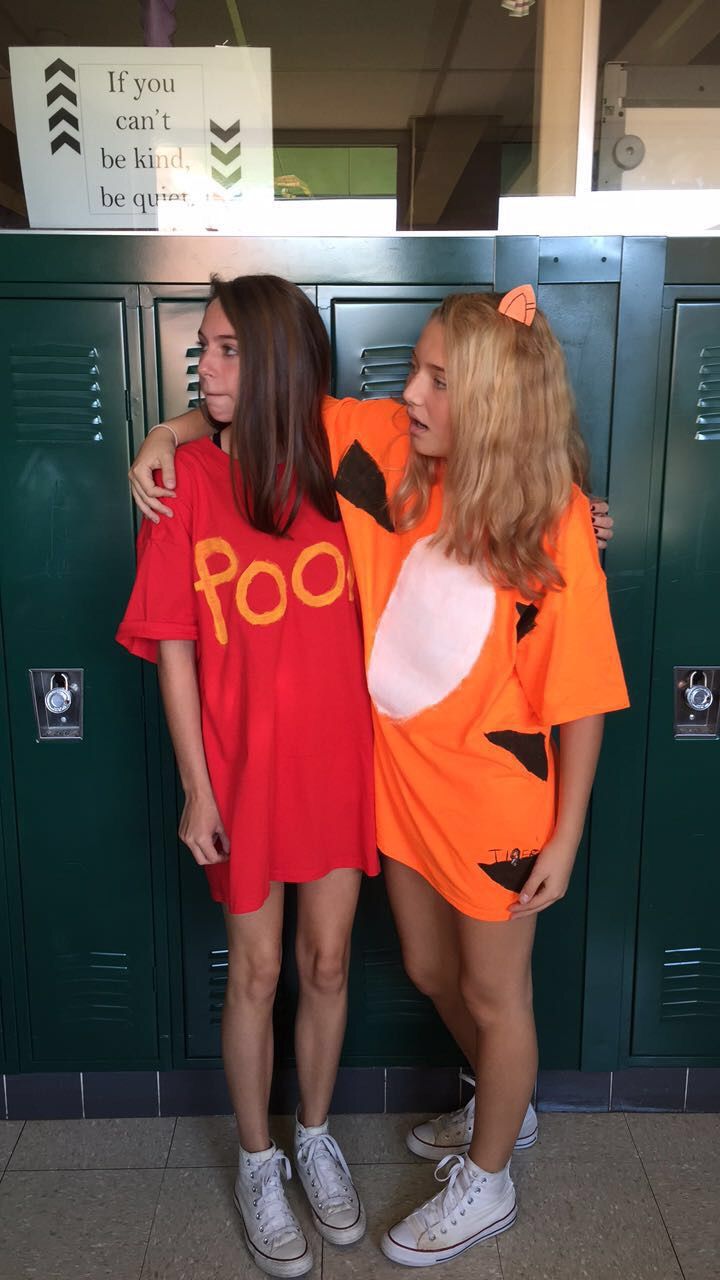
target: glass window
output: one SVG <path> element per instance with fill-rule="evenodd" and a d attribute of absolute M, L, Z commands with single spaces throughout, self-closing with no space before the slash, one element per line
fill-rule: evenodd
<path fill-rule="evenodd" d="M 720 187 L 720 3 L 716 0 L 632 0 L 603 0 L 601 16 L 599 60 L 599 135 L 594 186 L 598 191 L 693 190 Z"/>
<path fill-rule="evenodd" d="M 273 149 L 276 224 L 268 231 L 342 233 L 351 230 L 495 230 L 497 225 L 500 195 L 533 195 L 541 189 L 565 192 L 574 190 L 577 113 L 567 109 L 567 93 L 577 94 L 577 43 L 572 15 L 583 7 L 571 0 L 371 0 L 193 0 L 167 0 L 164 21 L 174 48 L 244 44 L 270 48 L 272 61 Z M 88 5 L 76 0 L 5 0 L 3 32 L 8 44 L 124 47 L 145 44 L 141 4 Z M 23 223 L 24 202 L 7 80 L 0 92 L 0 218 L 6 226 Z"/>

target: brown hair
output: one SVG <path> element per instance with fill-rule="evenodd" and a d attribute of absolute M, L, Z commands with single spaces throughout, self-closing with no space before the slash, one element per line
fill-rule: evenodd
<path fill-rule="evenodd" d="M 214 275 L 208 304 L 218 300 L 237 338 L 240 367 L 239 392 L 230 431 L 230 455 L 240 465 L 231 469 L 233 489 L 237 506 L 255 529 L 278 536 L 287 534 L 305 498 L 327 519 L 339 520 L 328 442 L 322 423 L 322 403 L 330 380 L 330 349 L 326 330 L 309 298 L 299 287 L 275 275 L 243 275 L 226 282 Z"/>
<path fill-rule="evenodd" d="M 544 315 L 538 310 L 530 327 L 497 312 L 500 294 L 463 294 L 448 296 L 430 317 L 442 323 L 445 338 L 447 382 L 452 430 L 450 454 L 444 463 L 412 451 L 391 505 L 396 526 L 400 531 L 417 525 L 426 513 L 433 484 L 444 474 L 443 515 L 437 537 L 449 555 L 483 568 L 498 586 L 515 589 L 528 600 L 565 584 L 549 553 L 559 518 L 569 501 L 572 482 L 585 483 L 587 451 L 578 429 L 563 353 Z"/>

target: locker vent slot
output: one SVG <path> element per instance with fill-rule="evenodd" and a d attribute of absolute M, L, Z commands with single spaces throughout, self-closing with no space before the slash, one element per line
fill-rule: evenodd
<path fill-rule="evenodd" d="M 58 343 L 10 348 L 11 399 L 15 440 L 21 444 L 96 443 L 102 440 L 102 408 L 99 353 L 96 348 Z"/>
<path fill-rule="evenodd" d="M 704 347 L 700 354 L 701 359 L 699 375 L 696 425 L 697 429 L 695 437 L 698 440 L 713 440 L 720 439 L 720 346 Z"/>
<path fill-rule="evenodd" d="M 187 408 L 197 408 L 200 402 L 200 389 L 198 369 L 198 363 L 201 349 L 198 345 L 186 349 L 186 388 L 188 395 Z"/>
<path fill-rule="evenodd" d="M 77 1026 L 102 1022 L 117 1023 L 130 1027 L 134 1020 L 131 968 L 129 953 L 91 951 L 87 953 L 69 953 L 58 957 L 55 979 L 56 1006 L 64 1023 Z"/>
<path fill-rule="evenodd" d="M 404 970 L 398 949 L 385 948 L 367 952 L 363 959 L 363 981 L 367 1019 L 379 1018 L 408 1023 L 417 1019 L 426 1019 L 429 1002 L 409 980 Z"/>
<path fill-rule="evenodd" d="M 687 1018 L 720 1018 L 720 948 L 706 947 L 665 949 L 664 955 L 661 991 L 661 1015 L 664 1020 Z"/>
<path fill-rule="evenodd" d="M 210 1025 L 219 1025 L 221 1021 L 228 971 L 228 949 L 218 949 L 209 951 L 209 972 L 208 995 L 209 1019 Z"/>
<path fill-rule="evenodd" d="M 400 346 L 370 347 L 364 348 L 361 353 L 360 382 L 361 398 L 365 400 L 401 396 L 408 376 L 413 349 L 412 345 L 398 345 Z"/>

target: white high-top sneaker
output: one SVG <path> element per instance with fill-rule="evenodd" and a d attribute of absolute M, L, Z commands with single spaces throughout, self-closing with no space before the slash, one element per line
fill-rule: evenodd
<path fill-rule="evenodd" d="M 273 1145 L 265 1151 L 250 1154 L 241 1147 L 235 1188 L 234 1201 L 243 1222 L 247 1247 L 257 1266 L 267 1274 L 276 1277 L 296 1278 L 311 1270 L 313 1263 L 312 1254 L 302 1229 L 287 1201 L 283 1181 L 292 1177 L 290 1164 L 284 1153 Z"/>
<path fill-rule="evenodd" d="M 327 1119 L 322 1126 L 304 1127 L 296 1116 L 295 1137 L 295 1161 L 298 1175 L 309 1201 L 317 1230 L 324 1239 L 336 1245 L 349 1245 L 361 1239 L 366 1229 L 365 1211 L 354 1186 L 348 1166 L 336 1140 L 329 1133 Z"/>
<path fill-rule="evenodd" d="M 501 1233 L 513 1224 L 517 1215 L 515 1193 L 508 1166 L 498 1173 L 487 1173 L 474 1164 L 467 1155 L 445 1156 L 435 1171 L 436 1180 L 448 1184 L 418 1209 L 388 1230 L 381 1241 L 382 1252 L 391 1260 L 408 1266 L 424 1267 L 450 1260 L 479 1242 Z"/>
<path fill-rule="evenodd" d="M 410 1151 L 423 1158 L 437 1161 L 446 1155 L 467 1154 L 472 1137 L 475 1113 L 475 1079 L 462 1072 L 460 1078 L 472 1087 L 473 1093 L 468 1103 L 460 1109 L 417 1124 L 406 1134 L 406 1144 Z M 518 1136 L 515 1142 L 515 1150 L 527 1149 L 537 1141 L 538 1131 L 537 1115 L 533 1107 L 529 1105 Z"/>

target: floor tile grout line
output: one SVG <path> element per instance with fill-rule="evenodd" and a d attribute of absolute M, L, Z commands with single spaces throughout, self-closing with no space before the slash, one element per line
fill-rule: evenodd
<path fill-rule="evenodd" d="M 137 1280 L 142 1280 L 142 1276 L 145 1269 L 145 1265 L 156 1219 L 159 1205 L 164 1186 L 164 1182 L 167 1171 L 167 1164 L 162 1170 L 154 1209 L 149 1227 L 147 1238 L 142 1260 L 138 1274 Z"/>
<path fill-rule="evenodd" d="M 0 1175 L 0 1181 L 1 1183 L 6 1173 L 8 1172 L 10 1163 L 18 1145 L 26 1124 L 26 1120 L 22 1120 L 21 1126 L 3 1169 Z"/>
<path fill-rule="evenodd" d="M 664 1228 L 671 1248 L 675 1257 L 680 1275 L 685 1280 L 686 1276 L 669 1229 L 657 1197 L 649 1174 L 629 1122 L 628 1113 L 623 1113 L 628 1132 L 642 1169 L 649 1189 Z"/>
<path fill-rule="evenodd" d="M 117 1166 L 109 1165 L 99 1165 L 65 1166 L 58 1164 L 34 1167 L 28 1166 L 11 1170 L 11 1172 L 36 1174 L 43 1173 L 56 1173 L 99 1174 L 108 1172 L 121 1173 L 165 1172 L 168 1166 L 163 1164 L 149 1165 L 141 1165 L 135 1164 Z M 196 1166 L 200 1168 L 229 1167 L 227 1166 Z"/>
<path fill-rule="evenodd" d="M 502 1256 L 500 1246 L 500 1238 L 498 1235 L 495 1239 L 495 1244 L 496 1246 L 501 1280 L 504 1280 L 504 1270 L 502 1262 Z"/>
<path fill-rule="evenodd" d="M 178 1122 L 178 1117 L 174 1117 L 174 1121 L 172 1131 L 168 1145 L 164 1169 L 167 1170 L 177 1128 Z"/>
<path fill-rule="evenodd" d="M 18 1143 L 24 1132 L 24 1128 L 26 1128 L 27 1120 L 22 1120 L 20 1123 L 20 1127 L 18 1136 L 14 1141 L 12 1151 L 5 1162 L 5 1166 L 3 1172 L 3 1179 L 8 1170 L 13 1157 L 18 1148 Z"/>

